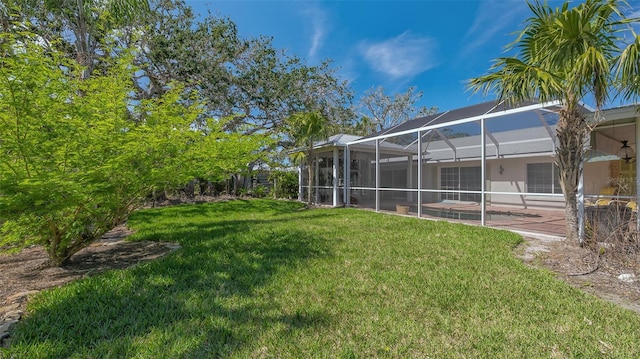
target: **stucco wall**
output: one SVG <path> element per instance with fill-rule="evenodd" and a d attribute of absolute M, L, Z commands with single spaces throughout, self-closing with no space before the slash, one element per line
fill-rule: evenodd
<path fill-rule="evenodd" d="M 561 197 L 555 197 L 544 195 L 524 195 L 527 191 L 526 182 L 526 169 L 528 163 L 553 163 L 553 159 L 549 156 L 540 156 L 536 157 L 503 159 L 487 159 L 487 189 L 493 192 L 509 192 L 524 193 L 520 195 L 494 194 L 488 195 L 488 203 L 495 205 L 510 206 L 520 208 L 562 208 L 565 200 Z M 466 161 L 464 162 L 433 164 L 423 165 L 424 170 L 423 179 L 423 188 L 436 189 L 440 187 L 439 179 L 440 169 L 444 167 L 450 167 L 454 166 L 465 167 L 469 167 L 480 166 L 480 161 Z M 438 194 L 432 194 L 425 197 L 425 201 L 433 202 L 438 201 Z"/>
<path fill-rule="evenodd" d="M 528 157 L 501 159 L 487 159 L 487 190 L 494 192 L 511 192 L 523 194 L 493 194 L 487 195 L 488 204 L 518 208 L 564 208 L 564 199 L 561 195 L 555 197 L 543 194 L 524 194 L 529 192 L 527 185 L 527 164 L 534 163 L 553 163 L 553 157 L 547 156 Z M 607 186 L 607 181 L 610 175 L 609 162 L 597 162 L 585 164 L 585 194 L 598 194 L 602 188 Z M 399 158 L 395 161 L 381 163 L 381 173 L 389 173 L 393 171 L 402 171 L 398 175 L 411 175 L 410 186 L 407 177 L 401 178 L 397 177 L 392 183 L 383 179 L 386 186 L 394 188 L 417 188 L 417 164 L 414 163 L 409 173 L 406 160 Z M 440 170 L 444 167 L 476 167 L 481 165 L 480 161 L 461 161 L 435 164 L 423 164 L 422 181 L 422 189 L 438 190 L 440 186 Z M 383 199 L 406 197 L 407 203 L 416 199 L 412 191 L 395 192 L 383 190 Z M 423 192 L 422 197 L 423 203 L 440 202 L 440 194 L 436 192 Z M 375 174 L 374 165 L 369 168 L 362 168 L 363 175 L 370 171 L 372 185 Z"/>
<path fill-rule="evenodd" d="M 549 156 L 539 156 L 541 157 L 518 158 L 491 160 L 492 164 L 489 176 L 491 180 L 491 191 L 498 192 L 515 192 L 526 193 L 530 192 L 527 186 L 527 164 L 538 163 L 553 163 L 553 159 Z M 560 208 L 564 207 L 564 198 L 545 195 L 543 194 L 525 194 L 519 195 L 491 194 L 491 203 L 495 205 L 515 206 L 522 208 Z M 502 173 L 500 173 L 500 167 L 502 167 Z"/>
<path fill-rule="evenodd" d="M 599 162 L 586 163 L 584 169 L 584 191 L 585 195 L 598 195 L 602 189 L 609 186 L 610 170 L 610 162 L 604 161 Z"/>

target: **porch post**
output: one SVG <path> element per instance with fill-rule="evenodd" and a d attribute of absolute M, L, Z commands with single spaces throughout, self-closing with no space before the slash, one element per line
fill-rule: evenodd
<path fill-rule="evenodd" d="M 406 175 L 407 173 L 406 183 L 407 191 L 406 198 L 408 202 L 412 202 L 413 198 L 413 193 L 412 189 L 413 177 L 412 168 L 413 158 L 413 154 L 411 154 L 407 156 L 407 164 Z"/>
<path fill-rule="evenodd" d="M 417 153 L 418 157 L 417 164 L 417 215 L 419 219 L 422 215 L 422 191 L 421 193 L 422 185 L 422 133 L 418 130 L 418 137 L 417 141 L 418 149 Z"/>
<path fill-rule="evenodd" d="M 338 201 L 339 190 L 338 189 L 338 169 L 339 165 L 338 148 L 336 147 L 333 151 L 333 166 L 332 170 L 333 174 L 332 173 L 333 179 L 333 207 L 337 207 L 339 202 Z"/>
<path fill-rule="evenodd" d="M 319 162 L 319 158 L 317 154 L 316 153 L 314 160 L 314 176 L 315 182 L 314 187 L 315 191 L 314 196 L 314 200 L 315 204 L 319 204 Z"/>
<path fill-rule="evenodd" d="M 481 187 L 481 225 L 486 227 L 486 200 L 485 196 L 486 186 L 486 137 L 485 130 L 486 132 L 485 119 L 483 118 L 479 121 L 481 121 L 481 180 L 482 178 Z"/>
<path fill-rule="evenodd" d="M 376 155 L 375 182 L 375 209 L 377 213 L 380 209 L 380 190 L 379 192 L 380 184 L 380 141 L 377 137 L 375 147 L 376 151 Z"/>
<path fill-rule="evenodd" d="M 303 171 L 303 165 L 301 160 L 300 163 L 298 167 L 298 179 L 299 183 L 298 190 L 299 191 L 298 200 L 302 202 L 303 201 L 303 179 L 302 175 Z"/>
<path fill-rule="evenodd" d="M 350 182 L 350 150 L 348 144 L 344 149 L 343 157 L 344 159 L 343 168 L 344 166 L 343 181 L 343 202 L 346 208 L 350 206 L 350 194 L 349 196 L 350 188 L 349 190 Z"/>

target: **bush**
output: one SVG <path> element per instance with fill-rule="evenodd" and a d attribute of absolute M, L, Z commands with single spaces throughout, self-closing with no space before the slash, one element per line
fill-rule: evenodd
<path fill-rule="evenodd" d="M 202 115 L 202 109 L 196 99 L 185 100 L 183 89 L 176 85 L 160 98 L 134 102 L 129 96 L 134 93 L 131 80 L 135 68 L 127 56 L 118 57 L 101 73 L 84 80 L 78 76 L 79 69 L 62 55 L 45 49 L 35 41 L 15 41 L 6 34 L 0 43 L 0 52 L 7 55 L 0 59 L 0 215 L 4 222 L 0 228 L 0 248 L 16 248 L 31 244 L 42 244 L 47 251 L 52 265 L 61 265 L 75 253 L 124 220 L 146 197 L 159 190 L 177 187 L 195 177 L 214 179 L 243 167 L 260 153 L 266 136 L 242 136 L 222 130 L 224 120 L 209 119 L 203 131 L 195 131 L 193 125 Z"/>
<path fill-rule="evenodd" d="M 273 189 L 272 191 L 274 198 L 280 198 L 293 199 L 298 198 L 298 173 L 291 171 L 272 171 L 269 177 L 269 181 L 273 183 Z"/>
<path fill-rule="evenodd" d="M 258 185 L 254 187 L 252 191 L 252 196 L 258 198 L 262 198 L 266 197 L 269 193 L 269 188 L 265 186 L 262 185 Z"/>

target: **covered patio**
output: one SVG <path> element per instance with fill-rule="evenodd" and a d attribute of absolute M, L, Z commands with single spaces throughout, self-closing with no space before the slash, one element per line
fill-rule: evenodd
<path fill-rule="evenodd" d="M 563 236 L 565 232 L 564 198 L 559 183 L 558 171 L 554 163 L 556 141 L 555 128 L 558 118 L 559 103 L 524 103 L 512 108 L 503 103 L 488 102 L 411 120 L 392 128 L 363 138 L 347 135 L 339 135 L 317 144 L 314 176 L 311 187 L 305 170 L 300 169 L 300 194 L 303 199 L 310 190 L 316 203 L 337 206 L 349 206 L 379 211 L 391 211 L 423 218 L 436 218 L 521 231 Z M 635 213 L 637 173 L 635 154 L 638 133 L 636 125 L 640 120 L 635 106 L 607 110 L 599 115 L 597 124 L 591 119 L 594 126 L 583 168 L 583 179 L 579 192 L 581 235 L 585 233 L 585 213 L 604 206 L 627 206 Z M 637 229 L 637 216 L 633 216 L 636 224 L 631 229 Z M 585 113 L 594 114 L 585 107 Z"/>

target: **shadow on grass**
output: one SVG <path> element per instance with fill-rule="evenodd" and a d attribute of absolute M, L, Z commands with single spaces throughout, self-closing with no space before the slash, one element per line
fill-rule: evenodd
<path fill-rule="evenodd" d="M 115 271 L 78 282 L 43 294 L 30 306 L 32 311 L 17 327 L 10 351 L 17 356 L 51 358 L 88 355 L 102 357 L 164 357 L 168 356 L 207 357 L 229 355 L 250 344 L 262 332 L 277 323 L 288 331 L 330 324 L 331 318 L 327 312 L 311 312 L 282 313 L 278 304 L 272 300 L 269 284 L 278 273 L 294 270 L 310 259 L 331 255 L 331 240 L 320 234 L 309 233 L 299 226 L 305 221 L 334 215 L 328 211 L 299 211 L 300 205 L 295 203 L 266 201 L 235 201 L 226 203 L 184 206 L 137 212 L 130 221 L 139 229 L 137 240 L 158 239 L 180 242 L 182 249 L 165 258 L 127 270 Z"/>

